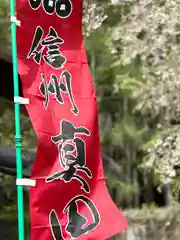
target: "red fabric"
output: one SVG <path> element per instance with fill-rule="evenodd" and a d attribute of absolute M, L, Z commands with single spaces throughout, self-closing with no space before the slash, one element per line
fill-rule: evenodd
<path fill-rule="evenodd" d="M 128 227 L 124 217 L 111 200 L 105 184 L 100 149 L 96 97 L 85 53 L 81 30 L 82 12 L 82 0 L 73 0 L 71 5 L 70 0 L 45 1 L 37 0 L 17 0 L 17 17 L 21 22 L 21 26 L 17 30 L 17 39 L 19 72 L 22 82 L 24 97 L 29 98 L 30 102 L 27 109 L 38 139 L 38 147 L 36 160 L 33 167 L 31 178 L 37 181 L 36 187 L 30 189 L 31 236 L 31 240 L 69 240 L 73 238 L 80 240 L 104 240 Z M 36 43 L 32 44 L 36 35 Z M 56 6 L 52 5 L 56 1 Z"/>

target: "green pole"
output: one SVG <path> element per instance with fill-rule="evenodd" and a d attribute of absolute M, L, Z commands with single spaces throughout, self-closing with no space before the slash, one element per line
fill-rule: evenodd
<path fill-rule="evenodd" d="M 20 121 L 20 107 L 19 103 L 15 102 L 15 137 L 16 157 L 16 158 L 17 179 L 22 178 L 22 157 L 21 142 Z M 17 97 L 19 96 L 19 92 L 18 71 L 17 53 L 16 32 L 16 22 L 11 21 L 11 28 L 12 46 L 12 50 L 13 70 L 14 90 L 14 96 Z M 18 230 L 19 240 L 24 240 L 24 214 L 23 193 L 23 187 L 18 185 L 17 188 L 18 211 Z M 15 0 L 10 0 L 10 11 L 11 19 L 14 18 L 15 20 Z"/>

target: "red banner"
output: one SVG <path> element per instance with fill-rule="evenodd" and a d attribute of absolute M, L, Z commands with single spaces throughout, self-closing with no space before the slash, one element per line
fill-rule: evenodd
<path fill-rule="evenodd" d="M 36 187 L 30 188 L 31 240 L 68 240 L 73 239 L 104 240 L 128 227 L 124 217 L 111 200 L 105 184 L 100 149 L 96 100 L 95 93 L 86 57 L 82 36 L 82 0 L 17 0 L 17 17 L 21 24 L 17 31 L 17 39 L 19 72 L 22 82 L 24 97 L 29 99 L 30 103 L 27 108 L 30 117 L 38 139 L 38 147 L 36 160 L 33 167 L 31 178 L 36 180 Z"/>

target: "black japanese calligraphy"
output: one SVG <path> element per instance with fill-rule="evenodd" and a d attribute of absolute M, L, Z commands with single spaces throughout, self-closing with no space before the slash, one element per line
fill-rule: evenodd
<path fill-rule="evenodd" d="M 70 233 L 73 238 L 76 238 L 82 235 L 82 234 L 86 234 L 96 228 L 97 226 L 100 222 L 100 215 L 95 205 L 92 200 L 84 196 L 76 196 L 68 203 L 64 210 L 64 212 L 68 211 L 68 223 L 66 229 L 66 231 Z M 78 211 L 78 202 L 81 201 L 82 201 L 85 208 L 85 205 L 89 210 L 93 219 L 93 222 L 88 224 L 88 221 L 86 217 L 81 215 Z"/>
<path fill-rule="evenodd" d="M 86 167 L 86 147 L 85 142 L 77 135 L 83 135 L 90 136 L 90 132 L 86 128 L 82 127 L 77 128 L 70 122 L 66 120 L 62 120 L 60 123 L 60 127 L 61 131 L 59 135 L 52 137 L 52 139 L 53 143 L 58 144 L 58 145 L 60 164 L 63 169 L 66 169 L 63 171 L 57 172 L 55 173 L 51 176 L 47 177 L 46 182 L 50 182 L 55 180 L 58 179 L 62 180 L 65 182 L 69 182 L 73 180 L 71 179 L 75 179 L 80 182 L 82 186 L 81 187 L 84 191 L 89 192 L 90 192 L 89 185 L 84 179 L 84 178 L 79 175 L 78 171 L 83 172 L 89 177 L 87 178 L 92 178 L 92 174 L 90 170 Z"/>
<path fill-rule="evenodd" d="M 70 234 L 71 238 L 75 239 L 79 237 L 83 234 L 87 234 L 88 233 L 97 227 L 100 223 L 100 215 L 93 201 L 85 196 L 81 195 L 82 196 L 77 196 L 72 199 L 66 206 L 64 209 L 63 213 L 67 213 L 68 215 L 68 222 L 65 227 L 65 231 Z M 64 239 L 62 235 L 61 228 L 61 226 L 58 220 L 55 210 L 52 210 L 50 214 L 50 223 L 52 235 L 54 239 L 55 240 L 60 240 Z M 79 204 L 80 202 L 84 205 L 81 205 L 83 209 L 87 209 L 90 214 L 92 218 L 92 221 L 88 220 L 86 216 L 82 215 L 80 212 Z M 51 225 L 53 221 L 54 225 Z"/>
<path fill-rule="evenodd" d="M 54 28 L 52 27 L 49 28 L 49 33 L 43 39 L 44 32 L 43 30 L 39 25 L 36 29 L 34 36 L 34 37 L 31 48 L 27 56 L 28 59 L 32 57 L 32 55 L 34 60 L 38 65 L 39 63 L 40 65 L 42 56 L 43 56 L 44 61 L 51 67 L 55 69 L 63 68 L 66 61 L 66 58 L 62 55 L 59 49 L 59 45 L 64 43 L 64 40 L 58 36 L 58 35 Z M 43 53 L 46 48 L 47 48 L 46 54 L 43 54 Z"/>
<path fill-rule="evenodd" d="M 46 13 L 47 14 L 52 15 L 54 12 L 58 17 L 63 18 L 67 18 L 71 15 L 73 6 L 71 0 L 29 0 L 29 4 L 32 9 L 35 10 L 39 9 L 41 5 Z"/>
<path fill-rule="evenodd" d="M 62 240 L 64 239 L 62 235 L 61 225 L 60 224 L 58 220 L 58 218 L 55 211 L 53 209 L 50 213 L 49 218 L 50 226 L 52 234 L 54 240 Z"/>
<path fill-rule="evenodd" d="M 45 96 L 44 107 L 47 108 L 49 100 L 49 94 L 51 94 L 55 95 L 56 99 L 60 104 L 64 104 L 64 99 L 63 101 L 62 93 L 67 94 L 70 100 L 72 106 L 71 110 L 73 114 L 78 115 L 79 111 L 78 107 L 76 106 L 72 91 L 71 76 L 69 72 L 65 70 L 65 71 L 62 72 L 59 78 L 59 82 L 56 75 L 52 74 L 51 75 L 49 82 L 47 83 L 46 79 L 43 73 L 41 75 L 42 79 L 42 83 L 40 84 L 39 89 L 42 95 Z"/>

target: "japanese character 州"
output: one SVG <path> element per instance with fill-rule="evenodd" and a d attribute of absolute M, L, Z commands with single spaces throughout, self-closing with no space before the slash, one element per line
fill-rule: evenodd
<path fill-rule="evenodd" d="M 72 199 L 67 205 L 64 209 L 63 213 L 67 212 L 68 216 L 68 222 L 65 227 L 66 234 L 67 233 L 69 233 L 71 237 L 75 239 L 79 237 L 83 234 L 87 234 L 98 226 L 100 222 L 100 215 L 93 201 L 85 196 L 81 195 L 82 196 L 77 196 Z M 58 220 L 57 214 L 56 214 L 55 210 L 52 210 L 50 214 L 50 224 L 51 230 L 54 240 L 63 240 L 62 228 Z M 91 222 L 85 215 L 83 215 L 78 211 L 80 211 L 79 202 L 84 205 L 81 205 L 83 209 L 88 209 L 88 213 L 90 210 L 90 215 L 92 218 Z"/>
<path fill-rule="evenodd" d="M 79 175 L 78 171 L 84 172 L 90 179 L 92 176 L 92 174 L 90 170 L 86 167 L 86 155 L 85 142 L 77 135 L 85 135 L 90 136 L 90 133 L 86 128 L 82 127 L 77 128 L 70 122 L 62 119 L 61 124 L 61 132 L 59 135 L 52 137 L 52 139 L 53 143 L 58 144 L 59 155 L 60 163 L 61 167 L 65 169 L 65 170 L 58 172 L 55 173 L 51 176 L 47 177 L 46 182 L 50 182 L 59 179 L 63 180 L 65 182 L 69 182 L 73 180 L 71 179 L 75 179 L 79 181 L 82 185 L 82 187 L 81 187 L 84 191 L 88 192 L 90 191 L 89 186 L 89 184 Z"/>
<path fill-rule="evenodd" d="M 47 83 L 45 78 L 44 74 L 40 75 L 42 76 L 42 82 L 40 85 L 39 89 L 43 96 L 45 96 L 44 107 L 47 108 L 49 99 L 49 94 L 51 94 L 55 95 L 57 101 L 61 104 L 65 103 L 64 102 L 62 95 L 62 93 L 63 93 L 67 94 L 70 100 L 72 107 L 71 111 L 76 115 L 79 113 L 79 110 L 76 105 L 74 99 L 72 91 L 71 82 L 71 76 L 69 72 L 65 70 L 65 71 L 62 72 L 59 79 L 61 80 L 59 82 L 57 76 L 53 74 L 51 75 L 49 83 Z"/>
<path fill-rule="evenodd" d="M 27 58 L 30 58 L 32 55 L 34 60 L 37 64 L 40 64 L 42 56 L 43 54 L 43 58 L 46 63 L 51 67 L 55 69 L 58 69 L 63 67 L 66 61 L 66 59 L 61 53 L 59 49 L 59 45 L 64 43 L 64 40 L 58 36 L 58 35 L 54 29 L 55 28 L 50 27 L 49 32 L 49 34 L 43 38 L 43 29 L 39 26 L 38 26 L 35 33 L 31 48 L 27 56 Z M 47 52 L 48 53 L 44 54 L 43 53 L 46 47 L 47 48 Z"/>

